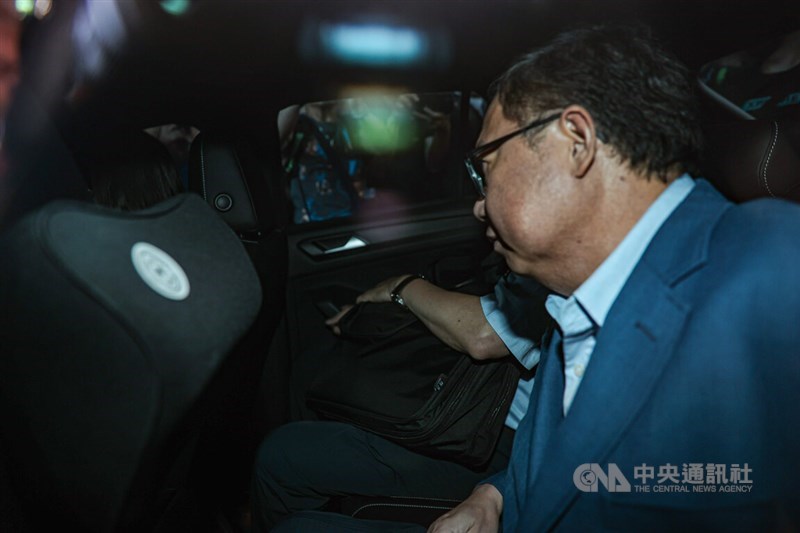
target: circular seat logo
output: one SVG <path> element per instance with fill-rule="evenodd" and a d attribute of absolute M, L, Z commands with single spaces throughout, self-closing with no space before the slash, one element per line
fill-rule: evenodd
<path fill-rule="evenodd" d="M 153 290 L 160 295 L 171 300 L 180 301 L 186 299 L 190 292 L 189 280 L 181 266 L 168 254 L 154 245 L 144 242 L 138 242 L 131 248 L 131 257 L 134 268 L 143 281 Z"/>

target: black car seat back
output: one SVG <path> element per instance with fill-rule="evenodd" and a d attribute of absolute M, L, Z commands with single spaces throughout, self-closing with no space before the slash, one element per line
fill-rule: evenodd
<path fill-rule="evenodd" d="M 712 124 L 705 126 L 706 145 L 703 166 L 703 176 L 713 183 L 727 197 L 736 202 L 740 202 L 761 197 L 775 197 L 800 202 L 800 121 L 789 119 L 760 119 Z"/>
<path fill-rule="evenodd" d="M 285 215 L 284 200 L 280 192 L 265 176 L 265 168 L 252 141 L 243 136 L 224 132 L 203 131 L 193 140 L 190 153 L 189 172 L 189 189 L 201 195 L 206 202 L 216 210 L 226 223 L 243 238 L 256 238 L 261 234 L 282 226 Z"/>
<path fill-rule="evenodd" d="M 285 296 L 288 265 L 288 250 L 284 224 L 286 199 L 278 179 L 269 179 L 268 148 L 242 134 L 207 130 L 200 133 L 192 142 L 189 164 L 189 189 L 200 195 L 238 235 L 254 266 L 261 283 L 263 306 L 252 329 L 239 345 L 219 380 L 220 388 L 236 391 L 216 406 L 214 416 L 224 430 L 206 434 L 199 447 L 194 471 L 197 475 L 195 486 L 204 485 L 205 498 L 218 504 L 239 504 L 235 501 L 243 496 L 236 489 L 248 486 L 256 448 L 265 432 L 285 421 L 288 408 L 288 356 L 279 349 L 276 357 L 268 357 L 272 340 L 285 311 Z M 228 458 L 224 463 L 213 459 L 221 456 Z"/>
<path fill-rule="evenodd" d="M 24 218 L 0 238 L 0 343 L 0 424 L 15 490 L 36 527 L 57 524 L 59 530 L 106 531 L 140 529 L 145 518 L 154 516 L 152 506 L 167 470 L 202 418 L 205 391 L 233 347 L 251 326 L 262 303 L 258 278 L 238 238 L 196 195 L 182 194 L 135 215 L 70 201 L 54 202 Z"/>
<path fill-rule="evenodd" d="M 288 261 L 286 236 L 284 228 L 285 210 L 285 196 L 276 184 L 278 180 L 268 180 L 263 163 L 251 141 L 240 137 L 219 133 L 202 132 L 193 141 L 190 154 L 189 171 L 189 189 L 202 197 L 239 236 L 252 260 L 261 281 L 265 299 L 264 313 L 268 316 L 270 322 L 276 322 L 283 312 L 284 296 Z"/>

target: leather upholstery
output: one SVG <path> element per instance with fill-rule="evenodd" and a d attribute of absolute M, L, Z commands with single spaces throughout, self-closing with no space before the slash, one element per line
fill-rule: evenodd
<path fill-rule="evenodd" d="M 427 527 L 443 514 L 451 510 L 461 502 L 457 500 L 440 498 L 404 497 L 362 497 L 355 496 L 342 499 L 340 512 L 353 517 L 366 520 L 383 520 L 401 522 L 414 523 Z"/>
<path fill-rule="evenodd" d="M 288 258 L 286 234 L 282 227 L 285 197 L 279 180 L 267 175 L 269 147 L 242 135 L 207 130 L 199 134 L 192 143 L 189 164 L 189 189 L 202 197 L 239 236 L 260 280 L 262 305 L 253 327 L 235 349 L 227 365 L 216 377 L 218 387 L 233 393 L 215 406 L 214 419 L 219 420 L 223 430 L 216 427 L 199 443 L 196 460 L 198 477 L 209 493 L 206 497 L 209 501 L 222 502 L 236 498 L 238 493 L 230 487 L 246 487 L 252 470 L 255 449 L 267 430 L 285 422 L 288 402 L 288 355 L 268 356 L 270 344 L 284 314 Z"/>
<path fill-rule="evenodd" d="M 209 205 L 216 210 L 226 223 L 239 233 L 257 231 L 259 227 L 259 219 L 238 150 L 233 143 L 218 139 L 201 132 L 192 144 L 190 159 L 189 180 L 190 189 L 200 194 Z"/>
<path fill-rule="evenodd" d="M 761 197 L 775 197 L 800 202 L 800 121 L 780 120 L 743 120 L 731 123 L 715 124 L 706 127 L 706 150 L 702 166 L 705 178 L 714 184 L 729 199 L 739 202 Z"/>

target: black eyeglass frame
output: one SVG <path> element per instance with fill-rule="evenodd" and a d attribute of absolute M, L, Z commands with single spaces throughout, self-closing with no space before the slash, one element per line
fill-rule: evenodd
<path fill-rule="evenodd" d="M 477 147 L 467 153 L 464 161 L 468 174 L 477 190 L 481 198 L 485 197 L 485 179 L 482 168 L 482 157 L 496 150 L 503 144 L 509 140 L 536 127 L 542 126 L 560 117 L 562 112 L 558 112 L 541 119 L 536 120 L 521 128 L 494 140 Z"/>

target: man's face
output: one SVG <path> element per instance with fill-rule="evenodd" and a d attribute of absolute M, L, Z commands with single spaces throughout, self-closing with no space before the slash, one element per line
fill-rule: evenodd
<path fill-rule="evenodd" d="M 558 120 L 544 126 L 539 130 L 533 130 L 534 144 L 532 148 L 525 135 L 516 136 L 503 144 L 495 151 L 484 156 L 484 170 L 487 197 L 476 202 L 474 209 L 475 217 L 488 222 L 487 235 L 496 251 L 503 255 L 511 269 L 518 273 L 535 276 L 544 282 L 548 274 L 541 269 L 552 267 L 553 262 L 566 260 L 561 253 L 575 226 L 581 219 L 581 210 L 586 204 L 573 189 L 575 184 L 569 173 L 569 143 L 565 136 L 558 134 Z M 519 128 L 518 124 L 503 116 L 502 106 L 495 100 L 490 104 L 477 145 L 492 141 Z"/>

